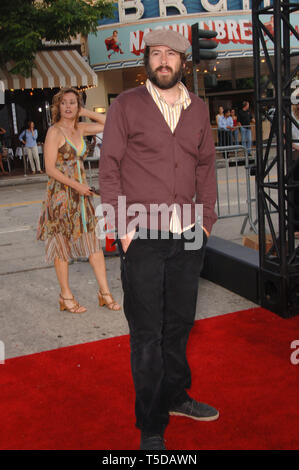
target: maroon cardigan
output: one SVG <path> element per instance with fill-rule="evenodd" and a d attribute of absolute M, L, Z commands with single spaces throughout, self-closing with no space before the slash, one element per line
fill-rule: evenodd
<path fill-rule="evenodd" d="M 102 203 L 112 205 L 116 212 L 115 222 L 120 235 L 129 231 L 120 224 L 118 213 L 118 195 L 126 196 L 126 207 L 138 202 L 144 206 L 148 223 L 150 204 L 171 206 L 178 203 L 181 209 L 184 203 L 191 206 L 191 223 L 196 219 L 194 203 L 203 204 L 203 226 L 210 232 L 217 218 L 214 210 L 216 199 L 215 149 L 212 136 L 208 113 L 205 103 L 195 95 L 190 92 L 191 104 L 182 112 L 174 133 L 172 133 L 163 116 L 145 86 L 122 92 L 109 108 L 105 126 L 99 166 L 99 180 Z M 167 208 L 151 215 L 157 218 L 159 228 L 164 229 L 160 214 L 166 214 Z M 126 223 L 135 222 L 137 214 L 126 215 Z M 122 219 L 126 209 L 119 206 Z"/>

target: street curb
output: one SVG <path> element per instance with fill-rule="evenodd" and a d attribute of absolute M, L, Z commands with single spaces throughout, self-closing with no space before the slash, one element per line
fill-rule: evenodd
<path fill-rule="evenodd" d="M 39 177 L 39 176 L 34 177 L 28 176 L 22 176 L 20 177 L 14 178 L 10 178 L 6 180 L 0 180 L 0 188 L 3 187 L 14 186 L 28 184 L 32 184 L 36 183 L 47 182 L 48 178 L 47 176 L 43 176 Z"/>
<path fill-rule="evenodd" d="M 45 184 L 48 180 L 48 176 L 46 174 L 42 175 L 35 175 L 33 176 L 29 175 L 23 176 L 25 175 L 14 177 L 7 177 L 9 178 L 2 180 L 0 177 L 0 188 L 3 187 L 22 185 L 29 184 L 41 183 L 45 182 Z M 91 172 L 91 177 L 93 178 L 98 176 L 98 170 L 95 170 Z M 90 175 L 89 176 L 89 171 L 87 169 L 86 174 L 87 181 L 89 181 Z"/>

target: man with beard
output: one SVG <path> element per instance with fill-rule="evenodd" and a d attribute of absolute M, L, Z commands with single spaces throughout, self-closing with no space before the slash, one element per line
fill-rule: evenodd
<path fill-rule="evenodd" d="M 216 219 L 214 208 L 216 199 L 215 152 L 207 108 L 201 99 L 189 92 L 180 81 L 185 67 L 185 52 L 191 44 L 181 34 L 170 30 L 155 30 L 144 37 L 145 45 L 144 60 L 148 78 L 145 86 L 123 92 L 111 105 L 106 120 L 99 171 L 100 190 L 103 203 L 114 207 L 121 260 L 122 283 L 124 292 L 124 309 L 130 331 L 132 373 L 136 392 L 135 410 L 137 427 L 141 430 L 140 450 L 165 449 L 164 432 L 169 420 L 169 415 L 177 415 L 205 421 L 215 420 L 220 415 L 215 408 L 190 398 L 186 391 L 191 385 L 191 375 L 186 356 L 186 346 L 195 316 L 199 277 L 208 236 Z M 137 204 L 142 205 L 144 217 L 134 218 Z M 203 220 L 197 220 L 196 209 L 199 204 L 203 206 Z M 126 206 L 122 210 L 119 196 L 126 197 Z M 184 209 L 189 209 L 189 220 L 185 216 Z M 126 211 L 126 224 L 120 223 Z"/>

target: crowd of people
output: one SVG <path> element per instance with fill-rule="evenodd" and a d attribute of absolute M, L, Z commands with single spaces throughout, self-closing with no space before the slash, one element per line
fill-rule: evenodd
<path fill-rule="evenodd" d="M 216 116 L 217 134 L 217 145 L 221 147 L 236 145 L 241 145 L 246 148 L 249 156 L 251 155 L 252 147 L 252 140 L 251 125 L 254 121 L 249 105 L 249 101 L 244 101 L 240 109 L 232 108 L 224 108 L 221 104 L 218 108 L 218 112 Z M 41 161 L 38 149 L 38 132 L 33 121 L 28 121 L 26 128 L 19 134 L 18 139 L 23 146 L 30 165 L 31 172 L 33 175 L 37 172 L 42 174 L 43 172 Z M 87 143 L 89 140 L 89 147 L 93 149 L 93 156 L 96 160 L 100 158 L 100 151 L 103 141 L 103 131 L 93 136 L 87 138 Z M 10 174 L 5 169 L 3 165 L 3 146 L 0 141 L 0 175 L 6 175 Z M 7 131 L 0 127 L 0 139 Z"/>
<path fill-rule="evenodd" d="M 44 172 L 42 168 L 43 164 L 43 152 L 39 152 L 39 146 L 44 144 L 38 143 L 38 130 L 36 129 L 34 121 L 28 121 L 26 126 L 18 136 L 18 140 L 22 145 L 30 166 L 31 174 L 34 175 L 37 173 L 43 174 Z M 87 148 L 94 158 L 95 159 L 99 159 L 100 155 L 100 149 L 102 144 L 103 132 L 97 134 L 92 136 L 87 136 L 86 142 Z M 6 130 L 0 126 L 0 176 L 4 176 L 9 175 L 9 172 L 5 170 L 3 163 L 3 156 L 6 156 L 5 149 L 7 154 L 6 146 L 3 138 L 6 134 Z"/>
<path fill-rule="evenodd" d="M 219 106 L 217 115 L 216 116 L 216 122 L 218 133 L 218 146 L 223 147 L 223 146 L 240 145 L 246 148 L 249 156 L 251 155 L 252 147 L 252 137 L 251 124 L 255 122 L 255 121 L 251 112 L 249 102 L 245 100 L 242 103 L 240 109 L 231 108 L 225 108 L 221 105 Z M 241 141 L 239 140 L 241 135 Z"/>

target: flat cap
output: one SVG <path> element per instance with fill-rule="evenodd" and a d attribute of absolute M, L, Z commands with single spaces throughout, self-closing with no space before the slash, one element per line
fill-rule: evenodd
<path fill-rule="evenodd" d="M 146 46 L 156 46 L 160 45 L 163 46 L 167 46 L 172 49 L 176 51 L 181 53 L 185 53 L 190 46 L 190 42 L 181 34 L 175 31 L 171 30 L 162 29 L 158 29 L 147 33 L 144 37 L 144 41 Z"/>

